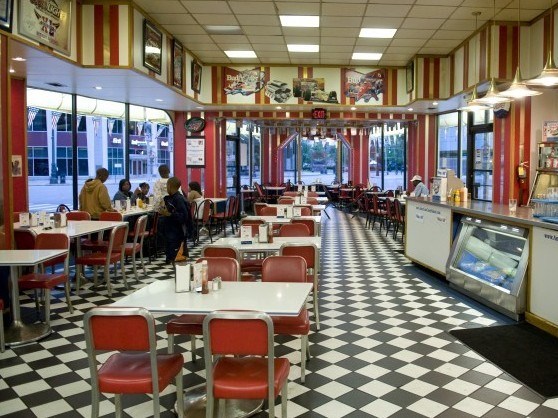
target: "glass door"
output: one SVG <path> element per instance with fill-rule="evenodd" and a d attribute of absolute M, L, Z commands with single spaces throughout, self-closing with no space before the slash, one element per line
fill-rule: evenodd
<path fill-rule="evenodd" d="M 470 146 L 472 147 L 470 154 L 474 157 L 471 159 L 472 167 L 469 171 L 471 174 L 469 178 L 471 184 L 468 185 L 472 191 L 472 197 L 477 200 L 492 201 L 493 185 L 493 132 L 487 132 L 483 130 L 477 132 L 473 129 Z"/>
<path fill-rule="evenodd" d="M 226 185 L 227 192 L 227 196 L 237 196 L 240 192 L 240 159 L 241 155 L 240 148 L 240 141 L 239 136 L 227 135 L 226 138 L 226 157 L 227 187 Z"/>

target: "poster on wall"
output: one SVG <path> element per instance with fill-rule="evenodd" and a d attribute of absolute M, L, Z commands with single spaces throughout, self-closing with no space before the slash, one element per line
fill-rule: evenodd
<path fill-rule="evenodd" d="M 544 121 L 543 123 L 542 136 L 542 141 L 545 142 L 558 142 L 558 121 Z"/>
<path fill-rule="evenodd" d="M 326 91 L 324 78 L 295 78 L 293 81 L 293 93 L 294 97 L 301 98 L 305 101 L 332 103 L 338 103 L 337 95 L 336 91 Z"/>
<path fill-rule="evenodd" d="M 383 94 L 385 90 L 385 72 L 383 69 L 365 73 L 353 70 L 347 70 L 345 74 L 345 96 L 354 99 L 356 103 L 362 103 L 377 102 L 377 104 L 382 104 L 383 100 Z"/>
<path fill-rule="evenodd" d="M 186 137 L 186 167 L 205 167 L 205 137 Z"/>
<path fill-rule="evenodd" d="M 0 28 L 6 31 L 11 32 L 12 27 L 13 5 L 13 0 L 0 0 Z"/>
<path fill-rule="evenodd" d="M 265 86 L 266 80 L 266 73 L 258 68 L 240 71 L 230 68 L 225 68 L 225 75 L 224 90 L 225 94 L 230 95 L 240 94 L 244 96 L 248 96 L 260 91 Z"/>
<path fill-rule="evenodd" d="M 18 30 L 20 34 L 52 48 L 65 54 L 70 56 L 70 50 L 71 8 L 71 0 L 44 1 L 30 0 L 20 0 L 19 5 L 19 21 Z"/>

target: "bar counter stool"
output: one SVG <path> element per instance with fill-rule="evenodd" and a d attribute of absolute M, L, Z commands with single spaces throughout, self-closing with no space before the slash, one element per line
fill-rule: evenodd
<path fill-rule="evenodd" d="M 122 417 L 121 394 L 153 394 L 153 417 L 160 417 L 159 394 L 175 379 L 177 398 L 178 417 L 183 417 L 183 385 L 182 381 L 184 360 L 181 354 L 157 354 L 155 322 L 151 313 L 143 308 L 122 308 L 96 307 L 87 312 L 84 317 L 85 339 L 91 378 L 92 400 L 92 417 L 97 418 L 99 414 L 100 393 L 113 393 L 115 400 L 116 417 Z M 104 359 L 108 351 L 117 351 L 98 367 L 98 354 Z"/>

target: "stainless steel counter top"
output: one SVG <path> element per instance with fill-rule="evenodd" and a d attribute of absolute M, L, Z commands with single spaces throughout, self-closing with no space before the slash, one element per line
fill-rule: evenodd
<path fill-rule="evenodd" d="M 555 230 L 558 230 L 558 224 L 553 224 L 548 222 L 544 222 L 539 219 L 532 216 L 533 209 L 529 207 L 518 207 L 515 214 L 511 214 L 507 205 L 488 202 L 474 201 L 470 201 L 458 203 L 433 201 L 429 198 L 413 197 L 408 197 L 407 200 L 419 203 L 448 208 L 454 212 L 469 216 L 486 218 L 505 223 L 511 223 L 526 227 L 533 226 Z"/>

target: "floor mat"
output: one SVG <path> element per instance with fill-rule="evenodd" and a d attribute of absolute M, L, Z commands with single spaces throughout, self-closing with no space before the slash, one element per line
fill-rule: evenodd
<path fill-rule="evenodd" d="M 546 333 L 527 323 L 521 323 L 512 325 L 467 329 L 454 330 L 449 332 L 469 347 L 542 396 L 549 398 L 558 397 L 558 339 Z"/>

